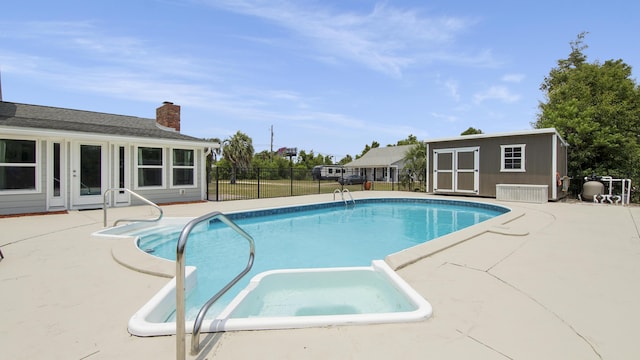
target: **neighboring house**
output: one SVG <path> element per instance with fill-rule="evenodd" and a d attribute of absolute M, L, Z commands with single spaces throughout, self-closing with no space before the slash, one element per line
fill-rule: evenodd
<path fill-rule="evenodd" d="M 471 195 L 487 197 L 496 197 L 501 200 L 534 201 L 558 200 L 567 195 L 568 180 L 567 171 L 567 163 L 568 145 L 554 128 L 496 134 L 483 134 L 462 136 L 451 138 L 426 141 L 427 155 L 427 191 L 439 194 Z"/>
<path fill-rule="evenodd" d="M 0 215 L 47 212 L 74 209 L 101 208 L 104 200 L 103 196 L 108 189 L 127 188 L 158 204 L 206 200 L 207 187 L 206 174 L 206 156 L 211 149 L 219 148 L 219 144 L 180 134 L 180 106 L 167 102 L 156 110 L 156 119 L 152 119 L 0 101 Z M 141 203 L 124 191 L 111 191 L 107 200 L 113 207 Z"/>
<path fill-rule="evenodd" d="M 392 146 L 372 148 L 361 157 L 351 162 L 344 165 L 345 168 L 351 169 L 351 172 L 358 172 L 368 180 L 392 182 L 398 182 L 400 173 L 404 166 L 404 160 L 406 152 L 414 145 L 403 145 L 399 146 Z"/>

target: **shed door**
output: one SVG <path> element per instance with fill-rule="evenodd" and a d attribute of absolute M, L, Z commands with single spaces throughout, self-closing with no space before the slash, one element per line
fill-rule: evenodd
<path fill-rule="evenodd" d="M 478 185 L 479 181 L 479 148 L 465 148 L 455 150 L 456 155 L 455 176 L 456 192 L 473 193 L 478 193 L 479 189 Z"/>
<path fill-rule="evenodd" d="M 434 151 L 434 172 L 433 176 L 434 180 L 434 192 L 454 192 L 454 180 L 453 176 L 454 162 L 454 150 L 450 149 L 440 150 Z"/>
<path fill-rule="evenodd" d="M 447 192 L 468 193 L 477 194 L 479 191 L 479 147 L 473 147 L 471 148 L 465 148 L 443 149 L 434 151 L 434 192 Z"/>

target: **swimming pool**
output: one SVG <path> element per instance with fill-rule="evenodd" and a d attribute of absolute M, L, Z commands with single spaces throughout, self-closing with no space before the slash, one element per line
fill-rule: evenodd
<path fill-rule="evenodd" d="M 364 267 L 371 264 L 373 260 L 383 259 L 388 255 L 470 226 L 507 212 L 506 208 L 489 204 L 443 200 L 409 199 L 360 199 L 354 207 L 337 202 L 228 214 L 231 219 L 256 239 L 256 260 L 251 272 L 210 309 L 207 319 L 217 318 L 249 282 L 252 277 L 264 272 L 280 269 L 302 269 Z M 195 227 L 186 250 L 188 264 L 197 268 L 197 286 L 193 286 L 196 280 L 188 281 L 189 294 L 187 300 L 187 319 L 193 319 L 203 303 L 239 272 L 246 263 L 246 242 L 230 230 L 215 222 Z M 138 245 L 142 250 L 173 261 L 177 238 L 182 227 L 179 222 L 170 226 L 134 231 L 131 235 L 139 236 Z M 155 321 L 172 322 L 175 307 L 165 305 L 152 309 Z M 239 317 L 244 317 L 242 311 L 236 311 Z M 252 313 L 253 318 L 261 315 Z"/>

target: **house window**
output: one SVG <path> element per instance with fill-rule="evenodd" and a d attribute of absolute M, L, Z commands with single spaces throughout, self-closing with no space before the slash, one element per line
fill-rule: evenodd
<path fill-rule="evenodd" d="M 515 145 L 501 145 L 501 172 L 525 172 L 525 144 L 517 144 Z"/>
<path fill-rule="evenodd" d="M 142 147 L 138 147 L 137 156 L 137 183 L 138 187 L 161 187 L 163 184 L 163 148 Z"/>
<path fill-rule="evenodd" d="M 194 179 L 195 177 L 194 150 L 177 149 L 173 149 L 172 154 L 172 182 L 173 186 L 195 185 Z"/>
<path fill-rule="evenodd" d="M 23 190 L 36 190 L 36 141 L 26 140 L 0 139 L 0 191 Z"/>

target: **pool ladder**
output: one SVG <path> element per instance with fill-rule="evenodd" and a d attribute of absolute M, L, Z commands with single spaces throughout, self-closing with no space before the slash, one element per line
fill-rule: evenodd
<path fill-rule="evenodd" d="M 242 278 L 249 272 L 253 265 L 255 254 L 255 244 L 252 237 L 221 212 L 215 211 L 194 219 L 187 223 L 181 232 L 177 245 L 176 252 L 176 347 L 178 360 L 184 360 L 186 357 L 185 322 L 185 250 L 188 238 L 192 230 L 197 224 L 214 220 L 218 220 L 225 224 L 242 236 L 249 242 L 249 248 L 250 252 L 248 262 L 245 268 L 232 280 L 209 300 L 203 306 L 198 313 L 195 320 L 191 340 L 191 355 L 197 355 L 200 350 L 200 341 L 199 341 L 202 323 L 207 312 L 212 305 L 225 293 Z"/>
<path fill-rule="evenodd" d="M 153 207 L 160 212 L 158 217 L 153 219 L 118 219 L 113 223 L 114 228 L 119 222 L 156 222 L 162 219 L 163 215 L 163 210 L 156 204 L 147 199 L 140 195 L 126 188 L 110 188 L 105 191 L 103 198 L 103 226 L 107 228 L 107 210 L 108 196 L 111 192 L 116 191 L 121 191 L 126 192 L 134 196 L 142 201 L 148 205 Z"/>
<path fill-rule="evenodd" d="M 339 190 L 341 189 L 335 189 L 333 193 L 333 198 L 334 202 L 336 199 L 336 194 L 339 193 L 343 202 L 346 204 L 344 205 L 348 205 L 348 200 L 346 199 L 345 198 L 344 194 L 347 194 L 352 204 L 355 205 L 355 201 L 352 196 L 349 190 L 347 189 Z"/>

